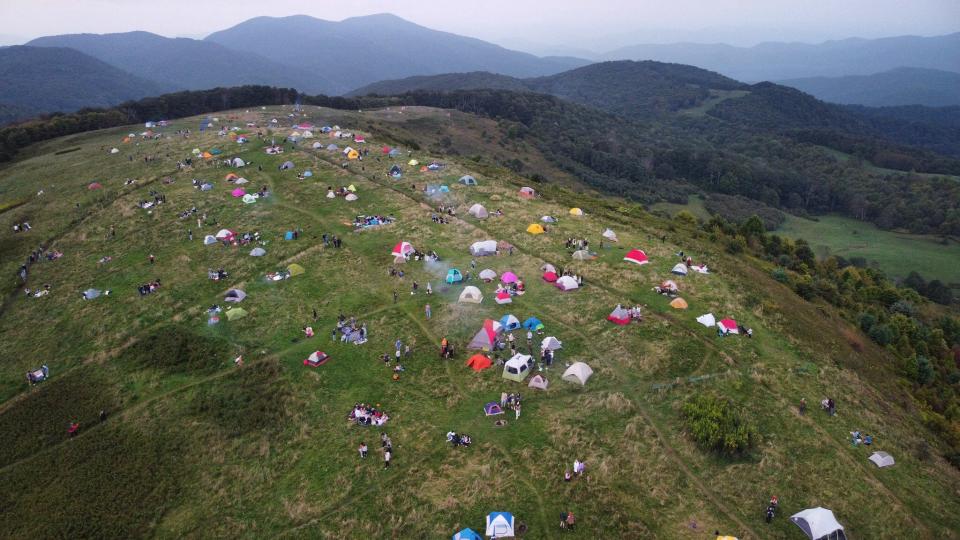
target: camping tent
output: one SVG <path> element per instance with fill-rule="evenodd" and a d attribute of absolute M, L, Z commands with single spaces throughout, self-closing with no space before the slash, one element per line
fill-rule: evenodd
<path fill-rule="evenodd" d="M 687 266 L 683 263 L 677 263 L 671 271 L 674 274 L 683 276 L 687 275 L 688 271 Z"/>
<path fill-rule="evenodd" d="M 595 258 L 593 254 L 586 250 L 576 250 L 572 255 L 573 260 L 579 260 L 583 261 L 587 260 L 591 260 Z"/>
<path fill-rule="evenodd" d="M 419 165 L 419 161 L 415 159 L 412 159 L 408 161 L 408 165 L 411 166 L 415 166 Z"/>
<path fill-rule="evenodd" d="M 565 292 L 575 290 L 579 288 L 579 286 L 576 280 L 570 276 L 562 276 L 556 281 L 555 286 L 561 290 Z"/>
<path fill-rule="evenodd" d="M 481 536 L 476 532 L 470 528 L 466 528 L 458 532 L 453 535 L 452 540 L 483 540 Z"/>
<path fill-rule="evenodd" d="M 837 521 L 831 510 L 820 507 L 810 509 L 806 509 L 791 516 L 790 520 L 800 528 L 812 540 L 845 540 L 845 536 L 842 525 Z"/>
<path fill-rule="evenodd" d="M 307 178 L 312 177 L 313 175 L 312 171 L 308 170 L 306 170 L 303 174 L 304 177 Z"/>
<path fill-rule="evenodd" d="M 624 257 L 624 261 L 640 265 L 649 263 L 647 255 L 641 250 L 637 249 L 633 249 Z"/>
<path fill-rule="evenodd" d="M 529 388 L 535 388 L 543 390 L 547 389 L 549 383 L 547 379 L 540 374 L 537 374 L 532 377 L 528 385 Z"/>
<path fill-rule="evenodd" d="M 550 283 L 554 283 L 557 281 L 558 277 L 556 273 L 552 271 L 548 271 L 543 273 L 542 279 L 547 282 Z"/>
<path fill-rule="evenodd" d="M 562 348 L 562 342 L 555 337 L 551 336 L 543 339 L 541 345 L 541 349 L 548 349 L 552 351 Z"/>
<path fill-rule="evenodd" d="M 584 385 L 594 372 L 586 363 L 580 362 L 575 362 L 564 371 L 562 378 L 567 381 L 577 383 Z"/>
<path fill-rule="evenodd" d="M 602 233 L 602 237 L 607 239 L 610 241 L 614 242 L 618 242 L 618 239 L 615 232 L 611 229 L 608 228 Z"/>
<path fill-rule="evenodd" d="M 544 327 L 543 323 L 536 317 L 531 317 L 523 322 L 523 327 L 529 330 L 534 331 L 542 330 Z"/>
<path fill-rule="evenodd" d="M 721 330 L 728 333 L 739 334 L 738 325 L 736 321 L 731 318 L 726 318 L 719 321 L 717 325 Z"/>
<path fill-rule="evenodd" d="M 458 180 L 460 184 L 466 185 L 473 186 L 477 185 L 477 181 L 473 176 L 469 175 L 464 175 Z"/>
<path fill-rule="evenodd" d="M 241 178 L 237 178 L 234 183 L 240 185 L 245 184 L 249 182 L 247 179 L 240 177 Z"/>
<path fill-rule="evenodd" d="M 242 308 L 236 307 L 228 310 L 225 312 L 228 321 L 238 320 L 247 316 L 247 311 Z"/>
<path fill-rule="evenodd" d="M 345 196 L 345 200 L 351 202 L 358 200 L 358 196 L 353 193 L 349 193 Z"/>
<path fill-rule="evenodd" d="M 549 263 L 545 263 L 540 269 L 545 272 L 551 272 L 556 273 L 556 267 Z"/>
<path fill-rule="evenodd" d="M 621 306 L 617 306 L 606 319 L 618 325 L 626 325 L 630 323 L 630 316 L 628 311 Z"/>
<path fill-rule="evenodd" d="M 500 305 L 512 303 L 512 298 L 510 294 L 506 290 L 501 290 L 496 293 L 495 298 L 496 304 Z"/>
<path fill-rule="evenodd" d="M 110 152 L 111 154 L 115 154 L 119 153 L 119 149 L 117 148 L 112 148 Z"/>
<path fill-rule="evenodd" d="M 448 270 L 447 275 L 445 279 L 446 283 L 451 284 L 456 283 L 462 281 L 463 278 L 461 272 L 457 269 L 453 268 Z"/>
<path fill-rule="evenodd" d="M 312 148 L 315 149 L 319 149 L 323 148 L 323 143 L 319 141 L 312 143 Z"/>
<path fill-rule="evenodd" d="M 297 276 L 305 273 L 305 269 L 300 265 L 296 263 L 292 263 L 287 267 L 287 271 L 288 271 L 291 277 Z"/>
<path fill-rule="evenodd" d="M 232 196 L 236 198 L 243 197 L 246 193 L 244 189 L 242 188 L 235 188 L 231 193 Z"/>
<path fill-rule="evenodd" d="M 337 198 L 336 197 L 335 193 L 331 190 L 332 191 L 328 191 L 326 195 L 326 198 L 331 199 Z"/>
<path fill-rule="evenodd" d="M 879 467 L 881 468 L 891 466 L 895 464 L 895 460 L 889 453 L 881 451 L 873 453 L 868 459 Z"/>
<path fill-rule="evenodd" d="M 245 299 L 247 295 L 243 290 L 237 289 L 230 289 L 225 296 L 225 301 L 228 302 L 238 303 Z"/>
<path fill-rule="evenodd" d="M 326 148 L 327 151 L 335 151 L 339 149 L 339 148 L 336 144 L 330 143 Z"/>
<path fill-rule="evenodd" d="M 486 528 L 485 535 L 492 538 L 514 537 L 514 517 L 509 512 L 491 512 L 486 519 Z"/>
<path fill-rule="evenodd" d="M 493 345 L 496 340 L 497 335 L 502 331 L 502 327 L 499 322 L 488 319 L 483 322 L 482 327 L 468 344 L 467 349 L 477 349 L 489 351 L 493 349 Z"/>
<path fill-rule="evenodd" d="M 503 378 L 521 383 L 529 374 L 534 363 L 531 356 L 517 353 L 504 364 Z"/>
<path fill-rule="evenodd" d="M 543 227 L 539 224 L 530 224 L 525 231 L 531 234 L 538 235 L 543 234 L 545 231 Z"/>
<path fill-rule="evenodd" d="M 525 198 L 533 198 L 536 194 L 533 188 L 529 187 L 522 187 L 519 191 L 520 197 Z"/>
<path fill-rule="evenodd" d="M 414 252 L 415 250 L 413 246 L 408 242 L 402 241 L 393 248 L 392 255 L 395 257 L 404 257 Z"/>
<path fill-rule="evenodd" d="M 349 149 L 351 150 L 347 153 L 347 159 L 350 160 L 355 160 L 359 158 L 360 156 L 358 151 L 353 149 Z"/>
<path fill-rule="evenodd" d="M 252 204 L 256 202 L 257 201 L 257 197 L 251 194 L 248 193 L 243 195 L 242 200 L 245 204 Z"/>
<path fill-rule="evenodd" d="M 515 316 L 511 314 L 507 314 L 502 317 L 500 321 L 504 331 L 512 331 L 521 328 L 521 324 L 519 320 Z"/>
<path fill-rule="evenodd" d="M 573 216 L 581 216 L 585 213 L 580 208 L 574 207 L 569 210 L 569 214 Z"/>
<path fill-rule="evenodd" d="M 478 288 L 473 286 L 467 286 L 461 293 L 459 297 L 458 301 L 462 303 L 473 303 L 477 304 L 481 303 L 482 299 L 482 294 Z"/>
<path fill-rule="evenodd" d="M 240 177 L 236 174 L 231 172 L 226 175 L 225 174 L 224 180 L 229 182 L 230 181 L 235 180 Z"/>
<path fill-rule="evenodd" d="M 472 216 L 478 219 L 485 219 L 490 216 L 485 207 L 479 204 L 475 204 L 470 207 L 468 213 Z"/>
<path fill-rule="evenodd" d="M 477 372 L 490 368 L 492 364 L 491 360 L 487 356 L 480 354 L 475 354 L 467 361 L 465 365 L 470 368 Z"/>
<path fill-rule="evenodd" d="M 486 240 L 484 241 L 480 241 L 473 243 L 470 247 L 470 254 L 476 256 L 484 256 L 495 255 L 497 251 L 497 242 L 494 240 Z"/>
<path fill-rule="evenodd" d="M 486 416 L 492 416 L 496 415 L 503 414 L 503 410 L 501 406 L 496 402 L 488 402 L 484 407 L 484 411 Z"/>
<path fill-rule="evenodd" d="M 217 243 L 217 239 L 215 236 L 211 235 L 206 235 L 204 239 L 204 245 L 211 245 Z"/>
<path fill-rule="evenodd" d="M 292 161 L 286 161 L 280 166 L 280 170 L 284 170 L 293 169 L 294 165 Z"/>
<path fill-rule="evenodd" d="M 209 183 L 205 183 L 201 184 L 200 189 L 202 191 L 209 191 L 213 189 L 213 184 Z"/>
<path fill-rule="evenodd" d="M 83 292 L 84 299 L 88 300 L 97 298 L 101 295 L 101 291 L 96 289 L 91 288 Z"/>
<path fill-rule="evenodd" d="M 541 217 L 541 221 L 545 223 L 556 223 L 557 219 L 551 216 L 546 215 Z"/>
<path fill-rule="evenodd" d="M 227 229 L 220 229 L 216 234 L 216 239 L 221 240 L 225 240 L 232 241 L 235 235 L 235 233 Z"/>
<path fill-rule="evenodd" d="M 678 286 L 675 281 L 671 280 L 664 280 L 660 285 L 661 289 L 664 289 L 670 291 L 675 292 L 679 290 Z"/>
<path fill-rule="evenodd" d="M 317 367 L 324 364 L 328 361 L 330 357 L 325 353 L 318 350 L 311 353 L 302 363 L 306 366 L 313 367 Z"/>
<path fill-rule="evenodd" d="M 244 167 L 246 164 L 244 160 L 238 157 L 235 157 L 231 162 L 231 164 L 235 167 Z"/>
<path fill-rule="evenodd" d="M 88 185 L 88 189 L 91 190 L 101 189 L 102 185 L 98 182 L 93 182 Z"/>
<path fill-rule="evenodd" d="M 716 319 L 712 313 L 707 313 L 696 318 L 697 322 L 709 328 L 716 325 Z"/>
<path fill-rule="evenodd" d="M 491 269 L 483 269 L 478 275 L 479 278 L 487 282 L 491 281 L 497 277 L 497 273 Z"/>
<path fill-rule="evenodd" d="M 687 302 L 683 299 L 678 297 L 671 301 L 669 305 L 675 309 L 686 309 L 689 307 Z"/>
<path fill-rule="evenodd" d="M 501 281 L 505 284 L 509 284 L 516 283 L 519 279 L 517 275 L 510 271 L 507 271 L 501 275 Z"/>
<path fill-rule="evenodd" d="M 250 256 L 259 257 L 263 256 L 267 253 L 266 252 L 262 247 L 255 247 L 249 254 Z"/>

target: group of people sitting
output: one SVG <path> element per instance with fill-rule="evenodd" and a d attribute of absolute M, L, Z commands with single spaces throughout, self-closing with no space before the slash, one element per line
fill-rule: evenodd
<path fill-rule="evenodd" d="M 462 446 L 463 447 L 468 447 L 472 444 L 472 439 L 469 435 L 465 434 L 459 434 L 455 432 L 451 431 L 446 434 L 446 440 L 454 447 Z"/>
<path fill-rule="evenodd" d="M 179 219 L 185 219 L 194 215 L 198 212 L 198 210 L 196 206 L 194 206 L 189 209 L 184 211 L 179 214 Z"/>
<path fill-rule="evenodd" d="M 348 415 L 348 420 L 362 426 L 382 426 L 386 424 L 390 417 L 383 411 L 372 405 L 361 403 L 357 403 Z"/>
<path fill-rule="evenodd" d="M 525 292 L 525 285 L 522 279 L 518 279 L 516 282 L 504 285 L 503 283 L 498 284 L 496 291 L 498 293 L 504 291 L 508 292 L 510 296 L 514 296 L 523 295 Z"/>
<path fill-rule="evenodd" d="M 363 229 L 392 223 L 396 220 L 391 216 L 384 216 L 380 215 L 366 216 L 360 215 L 355 217 L 353 224 L 354 229 Z"/>
<path fill-rule="evenodd" d="M 450 224 L 450 219 L 441 214 L 433 213 L 431 218 L 434 223 L 441 224 Z"/>
<path fill-rule="evenodd" d="M 328 193 L 332 192 L 335 196 L 340 197 L 345 197 L 352 192 L 344 186 L 339 187 L 335 190 L 330 186 L 328 186 Z"/>
<path fill-rule="evenodd" d="M 416 262 L 421 260 L 429 262 L 436 262 L 440 260 L 439 256 L 437 255 L 435 251 L 423 252 L 415 249 L 408 257 Z"/>
<path fill-rule="evenodd" d="M 365 323 L 359 323 L 354 316 L 348 322 L 342 314 L 338 317 L 337 325 L 332 334 L 334 341 L 339 333 L 341 343 L 353 343 L 357 345 L 366 343 L 368 336 L 367 327 Z"/>
<path fill-rule="evenodd" d="M 677 297 L 679 292 L 678 288 L 669 284 L 664 283 L 653 287 L 652 290 L 658 294 L 673 298 Z"/>
<path fill-rule="evenodd" d="M 25 232 L 31 230 L 31 226 L 30 226 L 29 222 L 25 221 L 20 223 L 15 223 L 13 226 L 13 232 L 16 233 Z"/>
<path fill-rule="evenodd" d="M 138 286 L 138 291 L 141 296 L 145 296 L 155 291 L 160 288 L 161 284 L 159 278 L 151 282 Z"/>
<path fill-rule="evenodd" d="M 24 291 L 26 296 L 35 298 L 45 296 L 49 294 L 52 288 L 50 284 L 44 284 L 42 288 L 32 290 L 29 288 L 25 288 Z"/>
<path fill-rule="evenodd" d="M 636 306 L 625 308 L 631 320 L 639 322 L 643 320 L 642 316 L 641 305 L 636 305 Z M 617 309 L 623 309 L 622 304 L 617 304 Z"/>
<path fill-rule="evenodd" d="M 867 446 L 872 445 L 873 439 L 871 435 L 864 433 L 863 434 L 858 430 L 854 430 L 856 431 L 850 432 L 851 436 L 851 442 L 854 447 L 858 446 L 862 444 Z"/>
<path fill-rule="evenodd" d="M 158 205 L 166 202 L 166 198 L 164 194 L 151 190 L 149 194 L 153 197 L 152 201 L 145 199 L 138 202 L 138 206 L 142 209 L 148 209 Z"/>
<path fill-rule="evenodd" d="M 589 249 L 589 240 L 582 238 L 571 238 L 573 237 L 567 239 L 566 244 L 566 249 L 575 251 Z"/>

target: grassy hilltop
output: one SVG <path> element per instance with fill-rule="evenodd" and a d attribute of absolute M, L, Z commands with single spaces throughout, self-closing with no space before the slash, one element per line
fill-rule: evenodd
<path fill-rule="evenodd" d="M 269 157 L 255 136 L 242 146 L 212 131 L 197 133 L 199 117 L 175 121 L 160 140 L 121 142 L 141 125 L 87 133 L 37 144 L 0 170 L 0 262 L 5 294 L 0 321 L 0 537 L 444 538 L 467 526 L 481 532 L 488 512 L 510 511 L 529 528 L 526 538 L 556 538 L 559 512 L 574 510 L 581 538 L 710 538 L 714 530 L 744 538 L 803 538 L 787 516 L 814 505 L 831 508 L 851 538 L 960 538 L 960 473 L 939 457 L 907 391 L 895 382 L 884 352 L 827 306 L 805 302 L 774 279 L 761 261 L 728 254 L 693 226 L 652 216 L 634 204 L 588 192 L 526 144 L 503 145 L 495 122 L 455 112 L 423 108 L 348 112 L 310 107 L 306 121 L 366 134 L 370 156 L 343 169 L 342 154 L 310 147 L 324 135 Z M 537 316 L 563 344 L 543 392 L 501 378 L 499 368 L 476 373 L 464 366 L 464 346 L 487 318 Z M 726 397 L 759 432 L 757 445 L 729 458 L 698 447 L 686 427 L 681 407 L 694 395 Z M 479 258 L 475 269 L 512 270 L 525 280 L 528 292 L 507 305 L 493 303 L 494 284 L 472 282 L 486 296 L 479 306 L 456 302 L 463 285 L 443 285 L 447 267 L 470 271 L 469 244 L 488 238 L 515 245 L 513 255 Z M 392 416 L 384 430 L 394 441 L 394 463 L 383 471 L 378 428 L 350 425 L 345 417 L 358 401 L 379 404 Z M 224 126 L 277 122 L 277 142 L 290 133 L 289 107 L 215 114 Z M 206 310 L 232 288 L 244 289 L 247 318 L 208 326 Z M 440 255 L 441 264 L 405 263 L 403 280 L 389 276 L 392 247 L 402 240 Z M 27 298 L 14 275 L 26 256 L 41 243 L 64 257 L 32 265 L 28 287 L 51 285 L 50 295 Z M 262 234 L 266 257 L 249 257 L 250 246 L 203 245 L 203 237 L 222 228 Z M 517 390 L 525 396 L 522 417 L 496 428 L 482 405 Z M 339 312 L 367 323 L 372 339 L 362 346 L 335 343 L 329 338 Z M 595 261 L 572 261 L 563 240 L 586 236 L 595 250 L 604 227 L 615 229 L 620 243 L 604 245 Z M 584 288 L 565 294 L 539 279 L 545 262 L 572 269 L 586 277 Z M 694 320 L 707 311 L 753 328 L 755 337 L 720 337 Z M 874 448 L 894 454 L 896 466 L 879 470 L 866 459 L 872 450 L 851 446 L 849 432 L 858 429 L 876 436 Z M 252 162 L 241 170 L 201 159 L 191 171 L 174 166 L 195 147 Z M 233 172 L 248 179 L 247 192 L 266 185 L 273 195 L 249 205 L 232 196 L 224 175 Z M 398 337 L 413 347 L 399 382 L 379 359 Z M 645 320 L 622 328 L 604 320 L 617 303 L 645 305 Z M 677 280 L 689 310 L 675 311 L 651 287 L 668 278 Z M 680 249 L 711 267 L 711 275 L 671 276 Z M 583 388 L 560 379 L 565 362 L 588 362 L 595 374 Z M 544 171 L 552 182 L 532 184 L 503 165 L 518 157 Z M 393 215 L 395 224 L 357 233 L 350 224 L 356 215 Z M 263 276 L 297 262 L 306 274 L 269 284 Z M 566 484 L 561 477 L 576 457 L 587 461 L 587 477 Z M 525 229 L 546 214 L 561 218 L 546 235 L 530 236 Z M 327 186 L 355 186 L 360 200 L 326 199 Z M 28 389 L 23 374 L 45 363 L 51 379 Z M 452 449 L 443 436 L 451 430 L 472 435 L 473 447 Z M 644 248 L 652 263 L 639 267 L 621 261 L 629 248 Z M 457 207 L 457 218 L 444 225 L 430 220 L 438 204 Z M 466 212 L 476 202 L 505 213 L 479 222 Z M 456 360 L 441 361 L 437 349 L 443 336 L 459 346 Z M 779 495 L 782 509 L 772 524 L 763 523 L 768 496 Z M 333 358 L 320 368 L 304 367 L 303 358 L 320 348 Z M 136 206 L 155 189 L 167 202 L 149 212 Z M 816 405 L 826 395 L 838 400 L 839 416 L 827 417 Z M 430 198 L 420 189 L 429 182 L 451 186 L 448 194 Z M 194 206 L 207 215 L 206 225 L 177 215 Z M 160 278 L 160 290 L 140 298 L 136 286 Z M 445 163 L 439 172 L 419 172 L 409 161 Z M 322 246 L 323 232 L 343 238 L 341 250 Z M 206 269 L 223 267 L 230 275 L 224 282 L 210 281 Z M 83 301 L 81 290 L 110 289 L 111 295 Z M 523 184 L 541 192 L 535 201 L 516 196 Z M 384 175 L 393 162 L 404 167 L 400 182 Z M 381 145 L 399 146 L 397 159 L 381 157 Z M 14 235 L 9 225 L 29 220 L 32 230 Z M 362 440 L 373 450 L 365 462 L 355 452 Z M 193 178 L 214 183 L 211 192 L 194 189 Z M 462 174 L 475 175 L 478 187 L 458 185 Z M 68 440 L 65 426 L 79 420 L 79 435 Z M 285 242 L 284 231 L 302 229 L 299 239 Z M 301 328 L 310 323 L 318 335 L 305 340 Z M 795 407 L 804 396 L 811 407 L 804 416 Z M 194 130 L 187 140 L 172 134 L 177 128 Z M 571 206 L 584 208 L 583 218 L 567 214 Z M 277 170 L 288 159 L 295 169 Z M 436 294 L 422 294 L 428 281 Z"/>

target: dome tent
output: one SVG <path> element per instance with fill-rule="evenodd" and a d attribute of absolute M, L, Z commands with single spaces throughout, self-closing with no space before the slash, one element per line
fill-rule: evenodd
<path fill-rule="evenodd" d="M 617 306 L 606 319 L 610 321 L 621 326 L 629 324 L 631 319 L 628 311 L 621 306 Z"/>
<path fill-rule="evenodd" d="M 492 361 L 486 356 L 482 354 L 476 354 L 469 358 L 465 365 L 469 367 L 475 371 L 475 372 L 479 372 L 489 368 L 492 366 Z"/>
<path fill-rule="evenodd" d="M 263 256 L 267 253 L 266 252 L 262 247 L 257 247 L 253 249 L 252 249 L 250 253 L 249 254 L 250 256 L 259 257 Z"/>
<path fill-rule="evenodd" d="M 498 538 L 511 537 L 515 536 L 514 527 L 514 518 L 512 514 L 508 512 L 492 512 L 486 518 L 486 527 L 485 536 L 493 538 Z"/>
<path fill-rule="evenodd" d="M 557 288 L 564 292 L 578 289 L 579 285 L 573 277 L 569 276 L 563 276 L 558 278 L 555 284 Z"/>
<path fill-rule="evenodd" d="M 875 464 L 880 468 L 888 467 L 894 465 L 895 461 L 893 457 L 889 453 L 881 451 L 873 453 L 868 459 Z"/>
<path fill-rule="evenodd" d="M 806 509 L 791 516 L 790 520 L 795 524 L 812 540 L 846 540 L 843 527 L 836 519 L 832 511 L 821 507 Z"/>
<path fill-rule="evenodd" d="M 610 241 L 614 242 L 618 242 L 618 239 L 616 233 L 611 229 L 607 228 L 602 234 L 602 237 L 605 238 Z"/>
<path fill-rule="evenodd" d="M 510 294 L 506 290 L 502 290 L 497 292 L 495 296 L 495 300 L 498 305 L 502 305 L 512 303 L 512 298 Z"/>
<path fill-rule="evenodd" d="M 464 185 L 473 186 L 477 185 L 477 181 L 473 176 L 469 175 L 463 175 L 458 181 L 459 183 Z"/>
<path fill-rule="evenodd" d="M 225 301 L 228 302 L 238 303 L 242 301 L 246 298 L 247 294 L 243 290 L 237 289 L 230 289 L 225 296 Z"/>
<path fill-rule="evenodd" d="M 535 235 L 545 234 L 545 229 L 539 224 L 531 224 L 527 227 L 526 232 Z"/>
<path fill-rule="evenodd" d="M 470 207 L 468 212 L 470 215 L 478 219 L 485 219 L 489 217 L 489 214 L 485 207 L 479 204 L 475 204 Z"/>
<path fill-rule="evenodd" d="M 633 263 L 639 265 L 643 265 L 649 262 L 647 255 L 642 250 L 638 249 L 633 249 L 625 256 L 623 260 L 627 262 Z"/>
<path fill-rule="evenodd" d="M 503 328 L 503 330 L 508 332 L 519 329 L 521 328 L 521 324 L 518 318 L 512 314 L 508 314 L 501 317 L 500 323 Z"/>
<path fill-rule="evenodd" d="M 502 327 L 499 322 L 488 319 L 486 319 L 480 329 L 471 340 L 466 349 L 491 351 L 498 335 L 502 332 Z"/>
<path fill-rule="evenodd" d="M 583 386 L 592 375 L 593 371 L 586 363 L 580 362 L 575 362 L 564 371 L 562 378 L 567 381 L 577 383 Z"/>
<path fill-rule="evenodd" d="M 458 298 L 458 302 L 465 303 L 473 303 L 477 304 L 481 303 L 483 298 L 482 294 L 478 288 L 473 286 L 466 286 Z"/>
<path fill-rule="evenodd" d="M 579 217 L 584 215 L 584 213 L 582 209 L 575 207 L 569 210 L 570 215 Z"/>
<path fill-rule="evenodd" d="M 675 265 L 671 271 L 672 274 L 684 276 L 688 274 L 688 269 L 684 263 L 679 263 Z"/>
<path fill-rule="evenodd" d="M 547 390 L 549 383 L 547 379 L 540 374 L 535 374 L 531 379 L 528 385 L 529 388 L 535 388 L 543 390 Z"/>
<path fill-rule="evenodd" d="M 478 275 L 479 278 L 487 282 L 489 282 L 497 278 L 497 273 L 491 269 L 483 269 Z"/>

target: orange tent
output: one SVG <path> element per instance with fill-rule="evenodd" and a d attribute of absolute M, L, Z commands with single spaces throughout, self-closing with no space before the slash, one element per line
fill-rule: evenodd
<path fill-rule="evenodd" d="M 466 363 L 467 366 L 478 372 L 491 367 L 492 363 L 489 358 L 481 354 L 476 354 L 469 359 Z"/>
<path fill-rule="evenodd" d="M 239 178 L 239 176 L 233 173 L 230 173 L 225 176 L 225 180 L 229 181 L 231 180 L 235 180 Z"/>
<path fill-rule="evenodd" d="M 213 156 L 210 152 L 206 152 L 206 151 L 202 153 L 202 157 L 205 159 L 209 159 L 213 157 Z"/>

